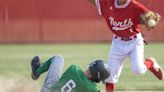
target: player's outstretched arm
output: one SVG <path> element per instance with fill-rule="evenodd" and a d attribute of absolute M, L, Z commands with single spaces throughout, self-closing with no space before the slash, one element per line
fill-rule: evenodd
<path fill-rule="evenodd" d="M 148 30 L 150 30 L 156 27 L 159 22 L 161 18 L 161 16 L 157 13 L 150 11 L 148 12 L 147 12 L 141 15 L 141 24 L 145 25 Z"/>
<path fill-rule="evenodd" d="M 95 5 L 95 0 L 87 0 L 90 2 Z"/>

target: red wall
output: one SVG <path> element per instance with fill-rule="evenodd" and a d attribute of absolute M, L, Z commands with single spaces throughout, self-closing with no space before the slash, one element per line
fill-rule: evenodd
<path fill-rule="evenodd" d="M 34 0 L 0 0 L 0 43 L 36 43 L 45 42 L 43 43 L 52 42 L 106 42 L 111 40 L 112 34 L 108 29 L 107 26 L 104 21 L 98 14 L 95 6 L 89 3 L 88 0 Z M 164 36 L 163 26 L 164 22 L 162 18 L 161 24 L 154 30 L 155 31 L 149 32 L 144 31 L 148 35 L 146 39 L 153 41 L 164 41 Z M 164 15 L 163 0 L 138 0 L 140 1 L 149 8 L 160 13 L 162 15 Z"/>

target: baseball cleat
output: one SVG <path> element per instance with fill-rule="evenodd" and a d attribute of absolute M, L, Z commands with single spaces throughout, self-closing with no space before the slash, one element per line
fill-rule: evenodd
<path fill-rule="evenodd" d="M 39 56 L 34 56 L 31 62 L 31 66 L 32 70 L 31 77 L 33 80 L 37 80 L 39 77 L 40 76 L 35 73 L 35 72 L 37 68 L 41 65 L 40 58 Z"/>
<path fill-rule="evenodd" d="M 149 70 L 160 80 L 162 80 L 164 77 L 164 70 L 163 70 L 161 66 L 160 68 L 160 66 L 155 59 L 151 57 L 151 58 L 145 60 L 148 61 L 149 61 L 153 63 L 153 65 Z"/>

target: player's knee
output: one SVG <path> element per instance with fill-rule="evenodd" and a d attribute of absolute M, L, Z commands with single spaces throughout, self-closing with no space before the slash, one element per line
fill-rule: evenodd
<path fill-rule="evenodd" d="M 57 61 L 64 62 L 64 57 L 61 55 L 54 55 L 53 57 L 54 61 Z"/>

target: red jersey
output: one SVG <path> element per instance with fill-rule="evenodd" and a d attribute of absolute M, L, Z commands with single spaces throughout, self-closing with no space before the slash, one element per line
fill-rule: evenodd
<path fill-rule="evenodd" d="M 113 33 L 120 37 L 127 38 L 132 36 L 140 32 L 140 15 L 144 13 L 149 11 L 148 9 L 143 6 L 143 5 L 138 2 L 134 0 L 127 0 L 127 1 L 124 5 L 120 5 L 120 7 L 117 3 L 117 0 L 97 0 L 96 3 L 97 9 L 98 7 L 99 14 L 103 16 L 105 19 L 107 23 L 109 28 L 110 28 Z"/>

